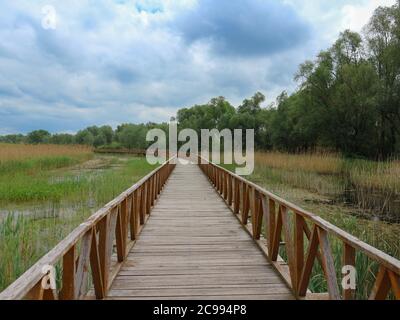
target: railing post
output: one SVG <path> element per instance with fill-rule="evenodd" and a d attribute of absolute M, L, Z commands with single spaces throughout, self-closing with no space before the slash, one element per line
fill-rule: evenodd
<path fill-rule="evenodd" d="M 276 211 L 275 202 L 273 199 L 269 199 L 268 202 L 268 213 L 269 213 L 267 218 L 268 224 L 268 228 L 266 228 L 266 231 L 268 231 L 267 237 L 266 237 L 268 241 L 268 249 L 270 257 L 272 260 L 273 253 L 273 249 L 275 236 L 276 224 Z"/>
<path fill-rule="evenodd" d="M 234 212 L 235 214 L 239 214 L 240 210 L 240 197 L 241 199 L 240 190 L 240 183 L 238 179 L 234 178 L 234 186 L 235 184 L 234 191 Z"/>
<path fill-rule="evenodd" d="M 75 266 L 76 268 L 76 250 L 75 245 L 63 256 L 63 264 L 62 283 L 63 283 L 61 292 L 60 297 L 63 300 L 75 300 L 75 275 L 76 271 Z"/>
<path fill-rule="evenodd" d="M 323 230 L 324 229 L 318 227 L 318 235 L 320 244 L 321 252 L 322 263 L 327 283 L 330 299 L 335 300 L 340 300 L 341 298 L 339 292 L 337 281 L 336 273 L 333 256 L 331 250 L 329 243 L 327 231 Z"/>
<path fill-rule="evenodd" d="M 92 238 L 92 242 L 90 256 L 90 264 L 91 264 L 93 284 L 96 298 L 97 299 L 99 300 L 104 298 L 105 296 L 105 292 L 106 288 L 104 286 L 102 272 L 101 264 L 100 262 L 99 247 L 97 239 L 97 234 L 96 227 L 94 227 L 92 231 L 93 233 Z"/>
<path fill-rule="evenodd" d="M 233 201 L 233 188 L 232 184 L 233 180 L 232 176 L 228 174 L 227 176 L 228 178 L 228 203 L 229 207 L 232 207 Z"/>
<path fill-rule="evenodd" d="M 123 220 L 122 205 L 120 205 L 117 210 L 116 234 L 116 240 L 117 254 L 118 262 L 123 262 L 125 257 L 125 245 L 123 228 L 124 228 L 123 224 Z"/>
<path fill-rule="evenodd" d="M 296 278 L 295 284 L 292 285 L 295 290 L 297 294 L 298 292 L 301 275 L 304 265 L 304 222 L 305 224 L 304 218 L 295 212 L 294 213 L 295 232 L 294 239 L 295 261 L 296 267 L 295 272 L 295 280 Z"/>
<path fill-rule="evenodd" d="M 138 194 L 139 194 L 138 190 L 135 190 L 132 196 L 131 205 L 130 227 L 130 233 L 132 242 L 133 241 L 137 239 L 137 235 L 138 225 L 137 226 L 138 218 L 138 202 L 139 204 L 138 198 Z"/>

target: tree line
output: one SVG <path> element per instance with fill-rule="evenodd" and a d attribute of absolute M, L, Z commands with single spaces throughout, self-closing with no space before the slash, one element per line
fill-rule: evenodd
<path fill-rule="evenodd" d="M 262 106 L 266 97 L 259 91 L 236 108 L 223 97 L 214 98 L 207 104 L 197 105 L 179 110 L 176 117 L 179 128 L 192 128 L 200 133 L 200 129 L 255 129 L 255 148 L 263 150 L 278 150 L 292 152 L 304 152 L 319 149 L 336 151 L 348 156 L 382 159 L 398 155 L 400 151 L 400 0 L 395 6 L 377 8 L 370 21 L 361 34 L 347 30 L 341 33 L 336 42 L 329 48 L 320 52 L 315 59 L 301 64 L 294 78 L 298 85 L 297 90 L 293 93 L 282 92 L 273 104 Z M 146 123 L 148 124 L 123 124 L 114 129 L 109 126 L 89 127 L 74 134 L 52 134 L 43 130 L 38 130 L 25 135 L 10 135 L 0 137 L 0 142 L 25 143 L 85 144 L 97 147 L 106 146 L 110 147 L 145 148 L 149 145 L 145 140 L 148 129 L 160 128 L 168 132 L 168 124 Z"/>

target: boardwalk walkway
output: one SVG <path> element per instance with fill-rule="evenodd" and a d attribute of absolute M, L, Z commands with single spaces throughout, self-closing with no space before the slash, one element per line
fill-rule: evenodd
<path fill-rule="evenodd" d="M 171 176 L 136 244 L 131 250 L 128 257 L 114 281 L 107 296 L 108 299 L 265 299 L 292 299 L 293 295 L 276 271 L 269 263 L 250 236 L 244 229 L 201 171 L 197 165 L 178 165 Z"/>
<path fill-rule="evenodd" d="M 198 165 L 175 165 L 174 156 L 107 204 L 79 226 L 6 289 L 0 293 L 0 300 L 32 299 L 37 300 L 123 299 L 158 300 L 243 300 L 314 299 L 351 300 L 359 297 L 351 287 L 340 288 L 342 280 L 337 271 L 344 267 L 355 266 L 358 258 L 363 257 L 373 261 L 376 271 L 374 283 L 367 294 L 370 300 L 382 300 L 394 297 L 400 301 L 400 261 L 358 239 L 318 216 L 299 207 L 247 180 L 202 158 Z M 315 264 L 322 266 L 322 272 L 318 274 L 326 280 L 327 293 L 310 293 L 309 286 Z M 59 286 L 49 287 L 49 282 L 57 285 L 50 270 L 61 263 Z M 341 245 L 343 255 L 334 254 L 331 241 L 336 251 Z M 356 285 L 365 288 L 365 282 Z"/>

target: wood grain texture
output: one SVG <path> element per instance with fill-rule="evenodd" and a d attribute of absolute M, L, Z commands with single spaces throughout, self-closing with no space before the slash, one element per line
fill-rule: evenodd
<path fill-rule="evenodd" d="M 293 295 L 282 279 L 264 256 L 250 236 L 245 232 L 230 210 L 198 167 L 194 165 L 185 166 L 177 165 L 154 208 L 150 217 L 135 245 L 130 251 L 126 260 L 115 279 L 106 299 L 165 299 L 169 300 L 186 299 L 246 299 L 277 300 L 294 299 Z M 229 186 L 225 186 L 225 197 L 230 198 Z M 217 183 L 221 183 L 223 178 L 219 175 Z"/>

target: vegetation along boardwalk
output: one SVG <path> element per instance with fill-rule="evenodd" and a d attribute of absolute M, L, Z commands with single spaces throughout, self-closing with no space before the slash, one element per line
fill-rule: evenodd
<path fill-rule="evenodd" d="M 357 297 L 356 292 L 352 286 L 341 286 L 340 266 L 346 266 L 349 273 L 362 254 L 375 262 L 376 281 L 370 293 L 370 299 L 400 298 L 400 262 L 386 254 L 364 243 L 320 218 L 274 195 L 254 184 L 220 167 L 208 162 L 198 165 L 176 165 L 170 160 L 108 204 L 79 227 L 1 294 L 0 299 L 240 299 L 301 299 L 308 298 L 353 299 Z M 316 264 L 321 264 L 327 287 L 327 294 L 313 294 L 308 289 L 313 270 Z M 331 250 L 332 245 L 343 247 L 343 259 L 336 261 Z M 56 267 L 57 281 L 52 284 L 52 266 Z"/>

